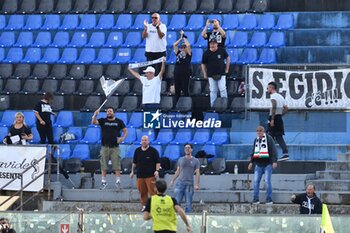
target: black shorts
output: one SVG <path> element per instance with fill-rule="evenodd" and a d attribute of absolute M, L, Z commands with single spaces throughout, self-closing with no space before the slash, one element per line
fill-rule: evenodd
<path fill-rule="evenodd" d="M 267 132 L 272 136 L 277 136 L 284 135 L 284 125 L 282 117 L 282 115 L 275 115 L 274 122 L 274 127 L 271 127 L 269 123 L 267 129 Z M 271 120 L 271 116 L 269 116 L 269 121 Z"/>

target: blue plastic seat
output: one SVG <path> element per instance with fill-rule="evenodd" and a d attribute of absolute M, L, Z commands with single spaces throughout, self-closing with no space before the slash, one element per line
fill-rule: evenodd
<path fill-rule="evenodd" d="M 8 131 L 8 127 L 4 126 L 0 126 L 0 138 L 2 138 L 2 139 L 7 136 L 9 132 Z M 3 140 L 1 140 L 0 143 L 3 144 Z"/>
<path fill-rule="evenodd" d="M 259 59 L 258 58 L 257 63 L 264 64 L 272 64 L 276 63 L 276 56 L 275 49 L 265 48 L 264 48 L 261 53 Z"/>
<path fill-rule="evenodd" d="M 273 29 L 282 30 L 286 30 L 292 28 L 293 28 L 294 24 L 293 22 L 293 18 L 292 14 L 284 14 L 280 15 L 276 25 Z"/>
<path fill-rule="evenodd" d="M 0 121 L 0 126 L 4 126 L 9 127 L 13 124 L 15 117 L 16 111 L 10 110 L 5 110 L 2 116 L 1 123 Z"/>
<path fill-rule="evenodd" d="M 55 30 L 59 28 L 61 23 L 60 18 L 60 16 L 58 15 L 46 15 L 46 17 L 44 23 L 41 28 L 41 29 L 46 30 Z"/>
<path fill-rule="evenodd" d="M 269 40 L 266 44 L 266 47 L 280 47 L 285 45 L 285 41 L 284 34 L 283 32 L 272 32 L 271 36 L 270 36 Z"/>
<path fill-rule="evenodd" d="M 24 31 L 25 32 L 21 32 L 18 37 L 17 41 L 14 45 L 14 46 L 19 47 L 28 47 L 32 45 L 33 41 L 33 34 L 32 32 L 28 32 Z"/>
<path fill-rule="evenodd" d="M 121 46 L 126 47 L 138 47 L 141 42 L 141 32 L 135 31 L 137 32 L 133 31 L 135 32 L 129 32 L 126 37 L 124 44 Z"/>
<path fill-rule="evenodd" d="M 80 142 L 81 143 L 91 144 L 95 144 L 101 139 L 100 132 L 100 128 L 96 127 L 88 127 L 83 138 Z"/>
<path fill-rule="evenodd" d="M 44 31 L 40 31 L 37 35 L 37 36 L 34 43 L 33 42 L 32 46 L 41 47 L 48 47 L 51 43 L 51 33 L 49 32 Z"/>
<path fill-rule="evenodd" d="M 203 28 L 204 26 L 204 17 L 203 15 L 193 14 L 192 14 L 189 19 L 187 25 L 184 29 L 187 30 L 199 30 Z"/>
<path fill-rule="evenodd" d="M 31 128 L 32 133 L 33 137 L 32 140 L 29 141 L 30 144 L 39 144 L 40 142 L 40 136 L 38 132 L 36 127 L 35 126 Z"/>
<path fill-rule="evenodd" d="M 0 15 L 0 30 L 3 30 L 6 26 L 6 19 L 5 15 Z"/>
<path fill-rule="evenodd" d="M 275 20 L 274 15 L 270 14 L 262 14 L 260 18 L 257 26 L 256 29 L 261 30 L 268 30 L 272 29 L 275 25 Z"/>
<path fill-rule="evenodd" d="M 212 20 L 217 19 L 215 20 L 219 20 L 220 24 L 222 25 L 223 22 L 222 15 L 218 14 L 211 14 L 207 16 L 207 19 Z"/>
<path fill-rule="evenodd" d="M 73 47 L 84 47 L 87 43 L 87 33 L 85 32 L 75 32 L 72 37 L 71 41 L 68 45 L 68 46 Z"/>
<path fill-rule="evenodd" d="M 129 62 L 131 58 L 131 52 L 130 48 L 119 48 L 116 54 L 116 56 L 114 60 L 113 59 L 112 63 L 122 64 L 129 63 Z"/>
<path fill-rule="evenodd" d="M 140 129 L 142 130 L 138 130 L 136 131 L 137 135 L 137 138 L 135 142 L 133 143 L 136 144 L 140 144 L 141 142 L 142 137 L 146 135 L 147 137 L 148 135 L 149 141 L 151 144 L 155 139 L 155 132 L 153 130 L 149 129 Z"/>
<path fill-rule="evenodd" d="M 195 44 L 193 44 L 193 47 L 206 48 L 207 46 L 208 41 L 207 40 L 202 37 L 204 36 L 199 35 L 197 40 Z M 225 43 L 227 41 L 227 37 L 226 39 Z"/>
<path fill-rule="evenodd" d="M 23 28 L 24 24 L 24 15 L 11 15 L 9 19 L 8 23 L 5 29 L 8 30 L 21 30 Z"/>
<path fill-rule="evenodd" d="M 0 46 L 3 47 L 12 47 L 15 43 L 15 33 L 13 32 L 8 32 L 4 31 L 6 32 L 2 32 L 0 38 Z"/>
<path fill-rule="evenodd" d="M 185 31 L 185 34 L 187 37 L 188 42 L 192 45 L 193 43 L 194 45 L 196 41 L 196 37 L 195 32 L 191 31 Z"/>
<path fill-rule="evenodd" d="M 180 30 L 186 27 L 186 16 L 183 14 L 177 14 L 173 15 L 168 27 L 168 30 Z"/>
<path fill-rule="evenodd" d="M 201 64 L 202 62 L 203 51 L 202 48 L 193 48 L 192 51 L 192 58 L 191 63 L 194 64 Z"/>
<path fill-rule="evenodd" d="M 26 23 L 24 27 L 23 28 L 23 29 L 28 30 L 36 30 L 41 28 L 42 24 L 42 16 L 40 15 L 29 15 L 26 21 Z"/>
<path fill-rule="evenodd" d="M 208 129 L 197 129 L 195 133 L 194 134 L 193 139 L 188 143 L 195 144 L 204 144 L 209 141 L 210 137 L 210 130 Z"/>
<path fill-rule="evenodd" d="M 244 16 L 237 29 L 242 30 L 252 30 L 256 27 L 257 23 L 256 16 L 253 14 L 248 14 L 244 15 Z"/>
<path fill-rule="evenodd" d="M 191 129 L 179 129 L 175 136 L 174 140 L 169 143 L 171 144 L 184 144 L 192 140 L 192 133 Z"/>
<path fill-rule="evenodd" d="M 69 43 L 70 40 L 69 33 L 67 32 L 60 31 L 55 34 L 52 44 L 51 45 L 51 46 L 56 47 L 66 47 Z"/>
<path fill-rule="evenodd" d="M 252 64 L 256 63 L 257 59 L 257 50 L 252 48 L 246 48 L 242 53 L 242 55 L 241 56 L 237 62 L 237 64 Z"/>
<path fill-rule="evenodd" d="M 65 141 L 65 143 L 72 144 L 78 143 L 82 138 L 82 128 L 80 127 L 69 127 L 67 131 L 67 133 L 72 134 L 76 137 L 75 138 L 74 140 L 69 140 Z"/>
<path fill-rule="evenodd" d="M 161 23 L 168 27 L 169 22 L 169 18 L 167 14 L 160 14 L 160 19 Z"/>
<path fill-rule="evenodd" d="M 137 48 L 135 51 L 135 52 L 131 60 L 130 59 L 130 63 L 133 63 L 146 62 L 145 52 L 145 48 Z"/>
<path fill-rule="evenodd" d="M 177 57 L 175 53 L 172 51 L 171 51 L 170 55 L 168 52 L 167 55 L 167 59 L 166 63 L 169 64 L 175 64 L 176 62 Z"/>
<path fill-rule="evenodd" d="M 64 63 L 62 64 L 70 63 L 74 63 L 76 61 L 78 54 L 77 49 L 75 48 L 65 48 L 62 53 L 62 55 L 60 59 L 59 61 L 58 59 L 58 63 Z"/>
<path fill-rule="evenodd" d="M 229 54 L 230 60 L 230 64 L 234 64 L 237 63 L 238 59 L 239 61 L 239 50 L 236 48 L 232 48 L 234 49 L 227 49 L 227 53 Z"/>
<path fill-rule="evenodd" d="M 139 128 L 143 126 L 143 113 L 141 112 L 133 112 L 131 115 L 128 125 L 128 127 L 135 128 Z"/>
<path fill-rule="evenodd" d="M 117 29 L 120 30 L 125 29 L 129 29 L 132 25 L 132 15 L 130 14 L 120 14 L 116 22 L 115 26 L 113 26 L 113 29 Z"/>
<path fill-rule="evenodd" d="M 28 48 L 25 56 L 22 61 L 24 63 L 32 63 L 30 64 L 38 63 L 40 61 L 41 57 L 41 49 L 36 47 L 34 48 Z"/>
<path fill-rule="evenodd" d="M 228 133 L 226 129 L 222 128 L 220 129 L 215 129 L 213 134 L 212 134 L 212 139 L 205 144 L 220 145 L 228 143 Z"/>
<path fill-rule="evenodd" d="M 0 62 L 2 62 L 5 58 L 5 49 L 4 48 L 0 48 Z"/>
<path fill-rule="evenodd" d="M 156 149 L 159 155 L 159 157 L 162 156 L 162 151 L 163 153 L 162 149 L 162 146 L 160 145 L 153 145 L 153 142 L 151 146 Z"/>
<path fill-rule="evenodd" d="M 126 155 L 127 158 L 132 158 L 134 157 L 134 153 L 137 148 L 141 146 L 140 145 L 134 144 L 132 146 L 131 144 L 128 148 Z"/>
<path fill-rule="evenodd" d="M 73 15 L 66 14 L 64 17 L 64 18 L 60 27 L 59 28 L 59 29 L 68 30 L 73 30 L 77 28 L 78 26 L 79 18 L 78 20 L 78 15 L 75 15 L 71 14 Z"/>
<path fill-rule="evenodd" d="M 82 30 L 88 30 L 93 29 L 96 25 L 96 16 L 92 14 L 82 14 L 81 20 L 79 25 L 78 25 L 77 29 Z"/>
<path fill-rule="evenodd" d="M 115 117 L 123 121 L 126 126 L 128 123 L 128 116 L 127 112 L 115 112 Z"/>
<path fill-rule="evenodd" d="M 61 127 L 53 127 L 53 137 L 54 143 L 60 143 L 60 139 L 61 135 L 65 132 L 65 129 Z"/>
<path fill-rule="evenodd" d="M 95 60 L 96 56 L 96 53 L 94 48 L 85 48 L 83 49 L 82 49 L 79 57 L 77 61 L 76 59 L 76 63 L 86 64 L 90 64 L 91 63 Z"/>
<path fill-rule="evenodd" d="M 135 19 L 134 24 L 129 28 L 136 30 L 140 30 L 144 28 L 144 20 L 147 20 L 145 21 L 150 22 L 150 15 L 148 14 L 138 14 Z"/>
<path fill-rule="evenodd" d="M 266 43 L 266 33 L 264 32 L 254 32 L 254 33 L 250 41 L 246 46 L 247 47 L 253 47 L 251 48 L 260 47 L 264 47 Z"/>
<path fill-rule="evenodd" d="M 166 36 L 167 40 L 167 47 L 172 47 L 175 41 L 176 42 L 178 40 L 177 36 L 177 32 L 173 31 L 168 31 Z"/>
<path fill-rule="evenodd" d="M 127 128 L 128 133 L 127 136 L 122 144 L 131 144 L 135 142 L 137 138 L 136 129 L 134 128 Z"/>
<path fill-rule="evenodd" d="M 233 36 L 232 40 L 230 40 L 228 47 L 245 47 L 247 45 L 248 41 L 248 33 L 243 31 L 236 31 Z"/>
<path fill-rule="evenodd" d="M 216 145 L 208 144 L 207 144 L 203 146 L 202 149 L 203 150 L 207 153 L 206 154 L 210 155 L 214 155 L 214 158 L 217 157 L 217 150 Z M 213 159 L 212 157 L 211 161 Z"/>
<path fill-rule="evenodd" d="M 107 48 L 102 48 L 104 49 L 100 49 L 100 50 L 95 61 L 92 63 L 99 64 L 108 64 L 113 60 L 114 54 L 113 49 Z"/>
<path fill-rule="evenodd" d="M 74 149 L 72 153 L 71 158 L 78 158 L 82 161 L 90 159 L 90 154 L 89 145 L 85 144 L 77 144 Z"/>
<path fill-rule="evenodd" d="M 111 29 L 114 25 L 114 16 L 111 14 L 105 14 L 101 15 L 97 24 L 95 27 L 95 29 L 106 30 Z"/>
<path fill-rule="evenodd" d="M 71 152 L 72 154 L 71 150 L 70 145 L 64 144 L 59 144 L 59 158 L 63 160 L 67 160 L 68 159 L 71 157 Z M 58 150 L 55 150 L 54 155 L 55 158 L 57 158 L 58 154 Z"/>
<path fill-rule="evenodd" d="M 22 60 L 23 56 L 23 52 L 22 48 L 10 48 L 5 59 L 2 61 L 5 63 L 18 63 Z"/>
<path fill-rule="evenodd" d="M 224 15 L 223 18 L 222 28 L 225 30 L 232 30 L 237 28 L 239 24 L 239 20 L 237 15 L 235 14 L 227 14 L 229 15 Z"/>
<path fill-rule="evenodd" d="M 104 46 L 107 47 L 113 48 L 120 47 L 123 43 L 123 33 L 121 32 L 111 32 L 108 37 L 106 42 Z"/>
<path fill-rule="evenodd" d="M 44 63 L 51 64 L 56 63 L 59 59 L 59 54 L 60 56 L 59 49 L 57 48 L 47 48 L 45 51 L 43 56 L 41 60 L 40 59 L 40 63 Z"/>
<path fill-rule="evenodd" d="M 168 158 L 172 161 L 177 161 L 179 158 L 181 154 L 181 150 L 180 147 L 182 146 L 176 145 L 170 145 L 166 146 L 166 147 L 164 151 L 163 157 L 167 157 Z"/>
<path fill-rule="evenodd" d="M 153 141 L 153 144 L 167 144 L 171 142 L 174 138 L 174 131 L 171 129 L 160 129 L 160 130 L 157 137 L 155 141 Z"/>
<path fill-rule="evenodd" d="M 53 125 L 57 127 L 70 127 L 74 125 L 73 114 L 71 111 L 60 111 L 57 116 L 57 118 L 54 124 Z"/>

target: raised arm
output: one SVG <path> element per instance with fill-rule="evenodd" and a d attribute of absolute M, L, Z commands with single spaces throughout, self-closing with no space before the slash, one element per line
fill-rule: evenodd
<path fill-rule="evenodd" d="M 92 117 L 91 124 L 98 125 L 99 123 L 97 119 L 97 115 L 99 114 L 100 110 L 101 109 L 97 109 L 94 113 Z"/>
<path fill-rule="evenodd" d="M 207 39 L 207 30 L 210 24 L 210 20 L 208 19 L 206 22 L 206 24 L 201 33 L 202 37 L 205 39 Z"/>
<path fill-rule="evenodd" d="M 214 20 L 214 23 L 217 24 L 218 28 L 218 32 L 219 31 L 221 36 L 224 38 L 226 38 L 226 33 L 222 28 L 218 20 Z"/>
<path fill-rule="evenodd" d="M 192 54 L 191 46 L 188 40 L 186 39 L 188 38 L 184 38 L 184 42 L 186 45 L 186 50 L 189 55 L 193 55 Z"/>
<path fill-rule="evenodd" d="M 164 72 L 165 72 L 165 63 L 166 59 L 164 56 L 163 59 L 161 69 L 158 75 L 160 79 L 161 80 L 162 80 Z"/>
<path fill-rule="evenodd" d="M 129 72 L 136 78 L 140 79 L 140 74 L 132 69 L 133 68 L 128 67 Z"/>

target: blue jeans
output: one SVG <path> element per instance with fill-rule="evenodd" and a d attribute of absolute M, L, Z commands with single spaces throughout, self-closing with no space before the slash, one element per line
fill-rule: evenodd
<path fill-rule="evenodd" d="M 272 200 L 272 187 L 271 182 L 272 168 L 272 164 L 270 164 L 266 166 L 260 166 L 256 165 L 255 167 L 254 174 L 254 187 L 253 202 L 259 201 L 259 196 L 260 182 L 263 174 L 265 174 L 265 178 L 266 194 L 266 202 L 271 202 Z"/>
<path fill-rule="evenodd" d="M 185 195 L 186 203 L 185 212 L 189 214 L 192 210 L 192 199 L 194 191 L 194 187 L 193 184 L 185 184 L 179 181 L 179 182 L 176 183 L 174 190 L 174 195 L 179 205 L 181 205 L 182 200 Z"/>
<path fill-rule="evenodd" d="M 211 77 L 208 78 L 209 82 L 210 96 L 210 103 L 212 108 L 214 104 L 214 103 L 217 98 L 217 93 L 219 89 L 220 93 L 220 97 L 223 98 L 227 98 L 226 80 L 226 76 L 224 75 L 222 75 L 220 80 L 215 80 Z"/>

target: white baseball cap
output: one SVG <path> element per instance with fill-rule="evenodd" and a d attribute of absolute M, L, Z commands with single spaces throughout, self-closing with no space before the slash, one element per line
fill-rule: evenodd
<path fill-rule="evenodd" d="M 155 69 L 151 66 L 149 66 L 143 71 L 144 73 L 148 72 L 155 73 Z"/>

